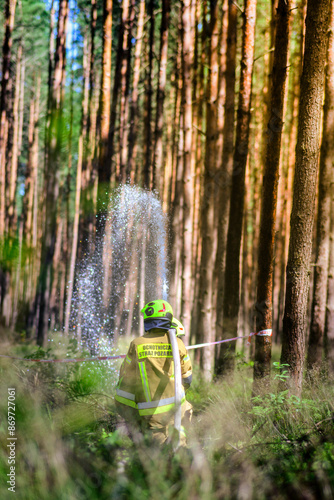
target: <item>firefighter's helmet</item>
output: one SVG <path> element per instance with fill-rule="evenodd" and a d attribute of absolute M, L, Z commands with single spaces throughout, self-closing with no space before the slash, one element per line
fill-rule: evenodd
<path fill-rule="evenodd" d="M 175 318 L 174 317 L 170 327 L 176 330 L 176 333 L 175 333 L 177 337 L 180 337 L 185 335 L 185 330 L 183 325 L 178 319 Z"/>
<path fill-rule="evenodd" d="M 171 305 L 167 301 L 161 300 L 156 300 L 150 302 L 145 305 L 141 311 L 145 320 L 149 320 L 159 318 L 166 318 L 172 321 L 173 319 L 173 311 Z"/>

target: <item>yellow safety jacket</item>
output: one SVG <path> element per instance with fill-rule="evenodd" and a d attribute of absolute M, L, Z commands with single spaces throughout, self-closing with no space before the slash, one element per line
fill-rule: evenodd
<path fill-rule="evenodd" d="M 171 345 L 167 331 L 155 328 L 146 332 L 144 336 L 134 339 L 131 343 L 126 357 L 121 365 L 119 381 L 116 390 L 115 398 L 117 402 L 137 410 L 140 417 L 158 416 L 174 409 L 175 403 L 174 365 Z M 177 338 L 180 354 L 182 379 L 186 382 L 191 378 L 192 372 L 191 362 L 185 346 L 181 339 Z M 185 403 L 185 395 L 183 391 L 182 402 Z"/>

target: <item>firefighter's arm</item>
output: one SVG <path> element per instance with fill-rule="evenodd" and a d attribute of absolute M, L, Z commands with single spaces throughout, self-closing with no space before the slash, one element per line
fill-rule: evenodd
<path fill-rule="evenodd" d="M 192 380 L 192 366 L 191 361 L 186 348 L 183 343 L 181 339 L 178 339 L 179 343 L 179 345 L 181 364 L 182 383 L 184 386 L 186 390 L 190 387 Z"/>
<path fill-rule="evenodd" d="M 133 363 L 135 356 L 135 350 L 133 345 L 131 341 L 128 352 L 120 367 L 119 382 L 125 377 L 126 378 L 133 378 Z"/>
<path fill-rule="evenodd" d="M 131 343 L 127 354 L 120 368 L 119 380 L 116 389 L 115 400 L 118 413 L 127 420 L 131 419 L 136 417 L 136 370 L 135 349 L 132 342 Z"/>

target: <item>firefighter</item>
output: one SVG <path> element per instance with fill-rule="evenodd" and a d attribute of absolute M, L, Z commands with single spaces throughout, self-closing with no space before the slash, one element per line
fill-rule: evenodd
<path fill-rule="evenodd" d="M 179 348 L 183 389 L 182 402 L 182 426 L 191 421 L 192 408 L 185 398 L 185 390 L 189 388 L 192 380 L 192 368 L 190 359 L 185 346 L 179 336 L 184 335 L 183 325 L 177 320 L 173 318 L 173 311 L 171 305 L 163 300 L 154 300 L 145 305 L 141 312 L 143 314 L 145 334 L 131 342 L 127 355 L 122 364 L 115 398 L 118 411 L 131 428 L 130 435 L 135 436 L 134 429 L 144 433 L 148 430 L 155 441 L 162 444 L 168 440 L 169 434 L 169 428 L 174 422 L 175 397 L 174 368 L 172 350 L 168 334 L 168 329 L 175 328 Z M 185 432 L 183 427 L 180 438 L 181 445 L 185 445 Z"/>

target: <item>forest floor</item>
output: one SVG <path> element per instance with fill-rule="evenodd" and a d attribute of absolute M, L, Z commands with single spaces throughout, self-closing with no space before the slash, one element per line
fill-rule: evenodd
<path fill-rule="evenodd" d="M 117 418 L 113 399 L 119 366 L 119 362 L 52 363 L 46 364 L 0 358 L 0 445 L 0 499 L 13 498 L 10 480 L 14 481 L 15 498 L 25 500 L 40 498 L 53 500 L 110 499 L 179 499 L 186 500 L 237 499 L 248 500 L 289 499 L 333 499 L 334 492 L 334 381 L 322 380 L 305 385 L 301 399 L 278 390 L 277 385 L 284 372 L 275 359 L 275 351 L 271 392 L 252 399 L 252 362 L 247 363 L 241 354 L 237 355 L 235 376 L 225 381 L 204 382 L 195 369 L 193 385 L 186 395 L 194 408 L 194 417 L 188 433 L 188 449 L 179 449 L 175 454 L 168 445 L 163 449 L 156 448 L 147 438 L 138 446 L 116 429 Z M 59 345 L 43 350 L 30 343 L 15 338 L 0 344 L 0 353 L 28 357 L 53 358 L 79 356 L 75 342 L 70 342 L 66 347 Z"/>

